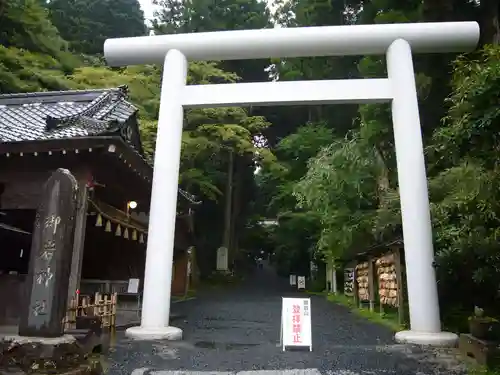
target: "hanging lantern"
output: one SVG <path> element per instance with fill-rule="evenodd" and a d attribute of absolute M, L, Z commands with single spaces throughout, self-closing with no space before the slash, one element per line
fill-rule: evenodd
<path fill-rule="evenodd" d="M 102 218 L 103 217 L 99 214 L 98 213 L 95 226 L 98 227 L 102 227 L 103 223 Z"/>
<path fill-rule="evenodd" d="M 125 239 L 129 239 L 129 232 L 127 227 L 125 227 L 124 231 L 123 236 Z"/>
<path fill-rule="evenodd" d="M 118 224 L 116 230 L 115 235 L 117 236 L 121 236 L 122 233 L 120 224 Z"/>
<path fill-rule="evenodd" d="M 144 236 L 141 232 L 139 239 L 139 243 L 144 243 Z"/>
<path fill-rule="evenodd" d="M 106 232 L 111 232 L 111 222 L 109 220 L 106 222 L 105 231 Z"/>
<path fill-rule="evenodd" d="M 137 230 L 134 229 L 132 232 L 132 240 L 136 241 L 137 239 Z"/>

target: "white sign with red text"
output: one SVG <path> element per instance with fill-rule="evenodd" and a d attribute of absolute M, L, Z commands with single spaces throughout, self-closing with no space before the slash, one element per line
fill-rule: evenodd
<path fill-rule="evenodd" d="M 309 298 L 282 298 L 281 334 L 280 338 L 283 351 L 285 351 L 287 347 L 308 347 L 312 351 L 311 313 L 311 302 Z"/>

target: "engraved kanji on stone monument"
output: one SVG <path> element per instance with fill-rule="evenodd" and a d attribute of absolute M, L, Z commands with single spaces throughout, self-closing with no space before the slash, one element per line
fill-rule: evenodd
<path fill-rule="evenodd" d="M 74 228 L 77 200 L 77 182 L 73 175 L 66 169 L 59 169 L 53 173 L 44 186 L 39 207 L 36 214 L 31 249 L 29 271 L 26 283 L 28 289 L 27 298 L 21 316 L 19 334 L 23 336 L 46 337 L 58 337 L 63 335 L 63 326 L 62 322 L 66 312 L 69 278 L 70 274 Z"/>

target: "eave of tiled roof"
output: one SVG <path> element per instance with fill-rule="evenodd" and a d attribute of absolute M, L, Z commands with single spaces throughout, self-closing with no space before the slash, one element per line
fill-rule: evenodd
<path fill-rule="evenodd" d="M 115 89 L 74 91 L 50 92 L 0 95 L 0 142 L 32 141 L 36 140 L 69 138 L 108 134 L 116 131 L 119 126 L 127 121 L 137 112 L 137 108 L 127 101 L 127 87 L 120 87 Z"/>
<path fill-rule="evenodd" d="M 98 136 L 78 137 L 54 139 L 46 139 L 30 141 L 26 141 L 6 142 L 0 143 L 0 165 L 1 163 L 1 157 L 10 158 L 18 156 L 28 157 L 29 156 L 82 154 L 91 153 L 102 148 L 122 161 L 126 167 L 134 171 L 140 178 L 144 179 L 147 183 L 151 183 L 153 174 L 153 169 L 150 163 L 129 144 L 118 135 L 112 135 L 110 136 Z"/>
<path fill-rule="evenodd" d="M 127 122 L 138 110 L 135 106 L 127 101 L 127 86 L 122 86 L 117 88 L 108 89 L 6 94 L 0 95 L 0 153 L 9 158 L 10 154 L 68 152 L 85 152 L 97 147 L 106 147 L 149 183 L 151 183 L 153 167 L 149 161 L 130 144 L 118 135 L 121 126 Z M 194 196 L 183 190 L 179 189 L 179 193 L 187 200 L 194 204 L 199 203 Z"/>
<path fill-rule="evenodd" d="M 404 252 L 404 241 L 401 236 L 388 241 L 379 243 L 370 247 L 366 249 L 359 250 L 353 249 L 345 255 L 339 261 L 345 262 L 357 259 L 362 259 L 366 258 L 370 256 L 378 256 L 385 253 L 392 248 L 401 248 Z"/>

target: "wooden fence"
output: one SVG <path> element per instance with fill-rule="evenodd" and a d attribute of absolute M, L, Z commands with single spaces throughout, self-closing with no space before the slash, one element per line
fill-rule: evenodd
<path fill-rule="evenodd" d="M 65 329 L 76 329 L 76 318 L 80 316 L 93 316 L 100 317 L 102 321 L 102 327 L 108 329 L 114 329 L 116 322 L 117 292 L 106 296 L 98 292 L 93 297 L 78 295 L 69 302 L 66 316 L 64 322 Z"/>

